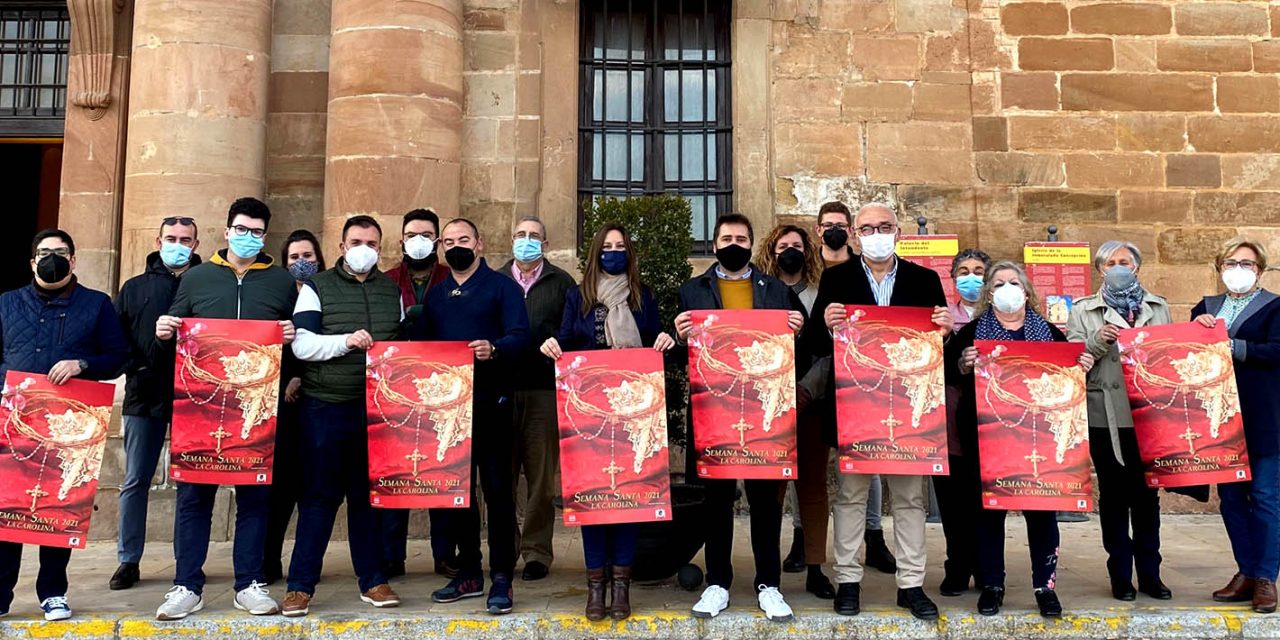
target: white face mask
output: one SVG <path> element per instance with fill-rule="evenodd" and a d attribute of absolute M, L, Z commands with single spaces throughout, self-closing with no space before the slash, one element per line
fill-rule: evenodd
<path fill-rule="evenodd" d="M 1026 292 L 1015 284 L 1007 283 L 995 289 L 992 298 L 993 305 L 999 312 L 1007 314 L 1015 313 L 1025 307 L 1026 301 Z"/>
<path fill-rule="evenodd" d="M 425 259 L 433 253 L 435 249 L 435 244 L 432 239 L 423 235 L 419 235 L 408 239 L 404 243 L 405 254 L 409 257 L 415 260 Z"/>
<path fill-rule="evenodd" d="M 896 251 L 896 234 L 888 234 L 876 233 L 869 236 L 861 236 L 860 241 L 863 255 L 873 261 L 878 262 L 884 261 L 893 256 Z"/>
<path fill-rule="evenodd" d="M 348 248 L 345 253 L 345 265 L 353 272 L 359 274 L 367 273 L 377 264 L 379 255 L 377 251 L 366 245 L 359 245 L 357 246 Z"/>
<path fill-rule="evenodd" d="M 1241 294 L 1246 293 L 1253 289 L 1257 281 L 1257 275 L 1253 270 L 1240 267 L 1224 269 L 1221 276 L 1223 282 L 1231 293 Z"/>

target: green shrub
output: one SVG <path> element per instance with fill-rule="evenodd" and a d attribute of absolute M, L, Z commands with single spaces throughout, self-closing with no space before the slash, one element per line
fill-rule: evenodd
<path fill-rule="evenodd" d="M 582 203 L 585 214 L 579 258 L 579 270 L 585 269 L 586 260 L 596 258 L 587 255 L 591 241 L 598 229 L 607 224 L 619 224 L 627 229 L 631 253 L 638 262 L 641 282 L 652 290 L 659 306 L 664 330 L 674 336 L 673 322 L 678 306 L 678 291 L 681 285 L 691 277 L 692 269 L 689 259 L 693 246 L 691 209 L 688 200 L 674 195 L 655 195 L 624 198 L 601 197 Z M 685 351 L 677 348 L 669 351 L 666 368 L 669 442 L 673 445 L 682 446 L 685 440 L 685 407 L 688 395 L 687 358 Z"/>

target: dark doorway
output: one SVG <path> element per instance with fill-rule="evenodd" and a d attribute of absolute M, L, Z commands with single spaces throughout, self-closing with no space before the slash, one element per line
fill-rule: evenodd
<path fill-rule="evenodd" d="M 0 235 L 0 291 L 8 291 L 31 282 L 30 255 L 30 242 L 36 231 L 57 225 L 62 161 L 62 141 L 13 143 L 0 139 L 0 192 L 5 195 L 5 217 L 7 224 L 5 233 Z"/>

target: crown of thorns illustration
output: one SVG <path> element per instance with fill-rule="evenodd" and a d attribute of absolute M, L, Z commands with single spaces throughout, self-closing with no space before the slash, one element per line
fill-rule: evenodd
<path fill-rule="evenodd" d="M 437 440 L 436 461 L 443 461 L 448 451 L 471 437 L 473 388 L 472 364 L 452 365 L 426 361 L 414 356 L 397 356 L 399 349 L 392 346 L 376 359 L 371 356 L 367 359 L 368 375 L 375 383 L 373 402 L 383 422 L 393 429 L 412 429 L 415 437 L 414 450 L 405 458 L 412 461 L 414 476 L 420 473 L 420 462 L 427 457 L 420 450 L 423 419 L 430 421 Z M 384 402 L 407 409 L 404 419 L 396 420 L 387 415 Z M 414 387 L 414 397 L 395 389 L 406 381 Z"/>
<path fill-rule="evenodd" d="M 216 429 L 208 434 L 216 441 L 215 449 L 218 454 L 222 453 L 224 440 L 232 436 L 224 429 L 229 397 L 234 394 L 242 415 L 240 440 L 248 440 L 253 428 L 275 417 L 277 411 L 282 350 L 282 345 L 263 345 L 218 334 L 209 334 L 197 340 L 207 327 L 202 323 L 196 322 L 188 330 L 185 325 L 179 333 L 177 347 L 181 362 L 178 372 L 184 392 L 194 405 L 203 407 L 217 400 L 219 411 Z M 193 381 L 211 386 L 214 390 L 204 397 L 199 397 L 190 389 Z M 224 374 L 218 375 L 202 365 L 216 356 Z"/>
<path fill-rule="evenodd" d="M 24 492 L 33 499 L 29 510 L 35 515 L 40 499 L 51 494 L 42 487 L 49 457 L 53 453 L 59 457 L 60 485 L 56 496 L 63 501 L 72 489 L 96 480 L 101 467 L 104 443 L 107 437 L 111 408 L 94 406 L 74 399 L 65 398 L 50 390 L 31 389 L 35 379 L 27 378 L 17 386 L 5 385 L 0 404 L 9 413 L 1 428 L 10 454 L 18 462 L 26 462 L 41 454 L 41 461 L 35 485 Z M 14 440 L 16 434 L 36 443 L 29 452 L 20 452 Z M 44 415 L 47 430 L 42 431 L 30 423 L 30 417 Z"/>

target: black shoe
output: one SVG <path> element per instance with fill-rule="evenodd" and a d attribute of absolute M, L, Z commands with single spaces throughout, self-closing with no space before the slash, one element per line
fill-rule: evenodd
<path fill-rule="evenodd" d="M 977 603 L 977 609 L 980 614 L 986 616 L 993 616 L 999 614 L 1003 601 L 1004 589 L 999 587 L 983 587 Z"/>
<path fill-rule="evenodd" d="M 970 575 L 966 574 L 962 575 L 949 572 L 945 575 L 939 587 L 939 591 L 942 596 L 951 597 L 959 596 L 968 591 L 970 583 Z"/>
<path fill-rule="evenodd" d="M 406 563 L 403 561 L 388 561 L 384 567 L 384 577 L 387 579 L 393 579 L 406 575 Z"/>
<path fill-rule="evenodd" d="M 442 558 L 435 560 L 434 569 L 435 574 L 444 576 L 451 579 L 457 577 L 460 571 L 457 562 L 456 558 Z"/>
<path fill-rule="evenodd" d="M 791 547 L 788 554 L 783 561 L 783 571 L 787 573 L 799 573 L 805 571 L 806 566 L 806 562 L 804 550 L 803 529 L 796 526 L 793 531 L 793 539 Z"/>
<path fill-rule="evenodd" d="M 1121 601 L 1135 601 L 1137 592 L 1131 582 L 1126 579 L 1122 581 L 1121 580 L 1111 579 L 1111 591 L 1115 599 Z"/>
<path fill-rule="evenodd" d="M 821 599 L 830 600 L 836 597 L 836 592 L 834 587 L 830 581 L 822 572 L 820 566 L 816 565 L 809 566 L 805 587 L 806 591 Z"/>
<path fill-rule="evenodd" d="M 1160 578 L 1156 577 L 1151 579 L 1145 579 L 1139 578 L 1139 591 L 1148 596 L 1154 599 L 1161 600 L 1167 600 L 1172 599 L 1173 595 L 1170 589 L 1164 584 Z"/>
<path fill-rule="evenodd" d="M 841 583 L 838 587 L 833 604 L 834 611 L 840 615 L 855 616 L 860 613 L 860 583 Z"/>
<path fill-rule="evenodd" d="M 927 596 L 921 587 L 913 587 L 915 588 L 899 589 L 897 597 L 897 606 L 909 609 L 914 617 L 928 621 L 937 620 L 939 616 L 939 611 L 935 603 Z"/>
<path fill-rule="evenodd" d="M 525 564 L 520 578 L 525 581 L 535 581 L 543 579 L 547 577 L 549 573 L 549 567 L 544 563 L 537 561 L 530 561 Z"/>
<path fill-rule="evenodd" d="M 1042 617 L 1051 618 L 1062 618 L 1063 610 L 1062 606 L 1054 590 L 1050 589 L 1035 590 L 1035 597 Z"/>
<path fill-rule="evenodd" d="M 125 590 L 134 586 L 140 579 L 139 565 L 136 563 L 121 563 L 111 578 L 109 584 L 109 590 Z"/>
<path fill-rule="evenodd" d="M 874 568 L 884 573 L 892 574 L 896 572 L 897 567 L 896 562 L 885 542 L 883 530 L 866 530 L 864 540 L 866 550 L 864 565 Z"/>

